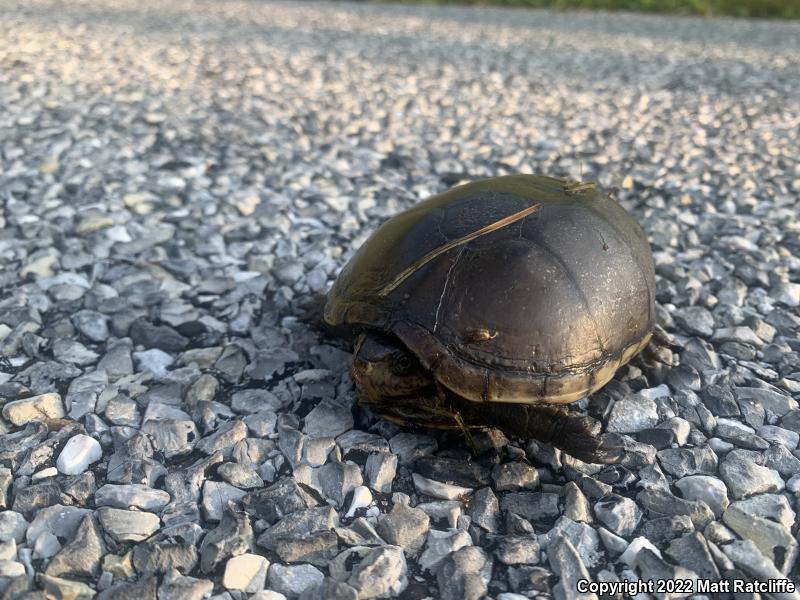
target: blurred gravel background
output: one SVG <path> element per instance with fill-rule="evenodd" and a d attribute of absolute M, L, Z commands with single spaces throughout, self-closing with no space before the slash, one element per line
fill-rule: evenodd
<path fill-rule="evenodd" d="M 48 2 L 0 3 L 0 587 L 7 598 L 257 599 L 470 598 L 578 597 L 576 580 L 797 577 L 797 520 L 800 485 L 800 227 L 798 223 L 800 102 L 800 23 L 694 19 L 618 14 L 268 2 Z M 631 451 L 619 467 L 589 466 L 533 441 L 509 441 L 496 431 L 477 436 L 483 452 L 473 459 L 458 434 L 402 430 L 355 409 L 347 350 L 298 319 L 303 304 L 326 289 L 351 253 L 388 216 L 460 181 L 517 171 L 596 180 L 616 194 L 648 231 L 656 257 L 661 320 L 674 336 L 681 364 L 664 378 L 631 365 L 583 406 L 604 419 L 608 429 L 628 434 Z"/>

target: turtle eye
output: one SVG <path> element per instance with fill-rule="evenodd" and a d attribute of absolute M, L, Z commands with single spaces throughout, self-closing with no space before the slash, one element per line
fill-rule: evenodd
<path fill-rule="evenodd" d="M 401 376 L 409 374 L 413 366 L 413 362 L 411 358 L 408 354 L 402 353 L 394 356 L 391 365 L 391 369 L 394 374 Z"/>

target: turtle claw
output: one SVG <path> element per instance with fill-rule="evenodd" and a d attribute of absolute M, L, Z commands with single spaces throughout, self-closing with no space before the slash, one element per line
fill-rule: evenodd
<path fill-rule="evenodd" d="M 602 427 L 600 421 L 589 416 L 565 412 L 561 417 L 557 432 L 550 441 L 550 443 L 583 462 L 599 464 L 612 464 L 620 461 L 624 455 L 624 444 L 622 439 L 619 435 L 611 433 L 601 433 Z"/>
<path fill-rule="evenodd" d="M 664 365 L 669 368 L 677 366 L 676 358 L 673 354 L 673 350 L 680 348 L 676 345 L 674 338 L 660 325 L 655 325 L 649 344 L 644 348 L 641 356 L 645 363 Z"/>
<path fill-rule="evenodd" d="M 593 457 L 593 462 L 603 464 L 614 464 L 620 462 L 623 458 L 625 454 L 625 445 L 620 435 L 611 433 L 601 434 L 601 436 Z"/>
<path fill-rule="evenodd" d="M 620 437 L 615 434 L 603 434 L 598 437 L 581 435 L 574 435 L 570 438 L 558 441 L 554 444 L 569 455 L 583 462 L 595 464 L 614 464 L 620 462 L 624 456 L 624 445 Z"/>
<path fill-rule="evenodd" d="M 676 351 L 680 349 L 673 337 L 660 326 L 656 325 L 649 343 L 642 349 L 641 353 L 634 357 L 631 363 L 641 369 L 653 383 L 659 384 L 665 381 L 670 370 L 678 366 L 680 361 Z"/>
<path fill-rule="evenodd" d="M 626 455 L 623 437 L 612 433 L 602 433 L 602 422 L 590 416 L 558 405 L 535 405 L 500 403 L 488 403 L 482 404 L 464 401 L 448 407 L 448 413 L 462 431 L 467 430 L 471 427 L 497 427 L 510 437 L 532 438 L 544 443 L 549 443 L 583 462 L 602 464 L 611 464 L 619 462 Z"/>

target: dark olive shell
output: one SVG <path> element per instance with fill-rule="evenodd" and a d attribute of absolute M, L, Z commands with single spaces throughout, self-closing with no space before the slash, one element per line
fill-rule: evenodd
<path fill-rule="evenodd" d="M 359 249 L 342 271 L 328 295 L 324 316 L 328 324 L 360 326 L 393 333 L 430 369 L 441 384 L 467 399 L 534 403 L 572 402 L 603 386 L 618 368 L 646 345 L 654 325 L 654 266 L 648 242 L 640 227 L 615 200 L 589 186 L 571 186 L 562 180 L 543 176 L 516 175 L 482 180 L 457 187 L 426 200 L 386 221 Z M 539 208 L 523 218 L 438 254 L 436 249 L 535 205 Z"/>

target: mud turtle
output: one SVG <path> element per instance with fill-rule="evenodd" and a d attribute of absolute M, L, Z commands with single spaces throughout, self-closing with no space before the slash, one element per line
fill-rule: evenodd
<path fill-rule="evenodd" d="M 471 182 L 430 198 L 386 221 L 363 245 L 344 268 L 327 296 L 323 319 L 331 326 L 354 326 L 360 333 L 356 343 L 352 372 L 361 404 L 395 422 L 443 428 L 499 427 L 505 433 L 547 441 L 581 459 L 596 462 L 615 462 L 622 454 L 621 439 L 613 434 L 602 434 L 599 421 L 564 406 L 594 392 L 607 383 L 618 369 L 647 345 L 654 327 L 654 267 L 649 245 L 640 227 L 615 200 L 597 191 L 594 186 L 544 176 L 514 175 Z"/>

